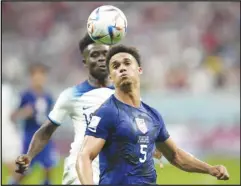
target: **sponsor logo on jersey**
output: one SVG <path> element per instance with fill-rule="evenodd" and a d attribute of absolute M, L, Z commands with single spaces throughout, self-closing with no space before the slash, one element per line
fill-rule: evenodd
<path fill-rule="evenodd" d="M 138 136 L 138 143 L 143 144 L 149 144 L 150 142 L 149 136 Z"/>
<path fill-rule="evenodd" d="M 90 106 L 85 106 L 84 105 L 83 110 L 86 110 L 92 107 Z"/>

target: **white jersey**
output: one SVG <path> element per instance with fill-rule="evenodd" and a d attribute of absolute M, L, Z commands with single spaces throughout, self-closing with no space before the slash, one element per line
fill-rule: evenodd
<path fill-rule="evenodd" d="M 53 109 L 50 113 L 48 117 L 53 123 L 60 125 L 64 120 L 69 115 L 73 122 L 75 135 L 73 143 L 71 145 L 70 155 L 65 159 L 64 174 L 62 184 L 81 184 L 78 180 L 77 173 L 75 169 L 76 162 L 78 153 L 82 144 L 84 137 L 86 128 L 90 121 L 93 113 L 114 93 L 113 87 L 99 88 L 94 87 L 89 84 L 88 81 L 83 82 L 83 83 L 65 90 L 61 93 Z M 97 185 L 99 181 L 99 163 L 98 157 L 92 162 L 94 180 Z"/>

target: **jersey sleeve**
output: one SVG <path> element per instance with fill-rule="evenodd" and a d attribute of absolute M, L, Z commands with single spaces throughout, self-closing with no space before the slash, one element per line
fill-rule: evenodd
<path fill-rule="evenodd" d="M 69 113 L 70 113 L 71 109 L 71 98 L 72 92 L 70 88 L 68 89 L 67 89 L 60 94 L 53 108 L 50 113 L 49 112 L 48 118 L 51 122 L 57 125 L 61 125 L 64 120 Z"/>
<path fill-rule="evenodd" d="M 19 109 L 22 108 L 27 105 L 30 101 L 29 100 L 29 95 L 25 92 L 26 93 L 22 93 L 20 96 Z"/>
<path fill-rule="evenodd" d="M 101 138 L 106 140 L 111 132 L 114 126 L 115 122 L 116 115 L 112 108 L 111 108 L 107 106 L 103 106 L 105 107 L 100 107 L 94 114 L 89 125 L 87 126 L 86 133 L 85 135 L 97 137 L 95 138 Z"/>
<path fill-rule="evenodd" d="M 170 136 L 167 130 L 164 122 L 160 114 L 158 113 L 157 112 L 159 121 L 161 128 L 160 126 L 160 130 L 157 137 L 156 142 L 163 142 L 167 140 Z"/>

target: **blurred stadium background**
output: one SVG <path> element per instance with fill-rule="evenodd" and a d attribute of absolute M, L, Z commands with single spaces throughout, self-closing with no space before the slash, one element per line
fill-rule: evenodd
<path fill-rule="evenodd" d="M 179 145 L 196 156 L 213 164 L 224 164 L 230 172 L 230 180 L 226 182 L 218 181 L 210 176 L 186 173 L 173 168 L 164 159 L 165 167 L 161 169 L 157 167 L 159 184 L 240 184 L 240 2 L 107 2 L 2 2 L 2 74 L 3 82 L 10 83 L 17 93 L 26 87 L 28 82 L 27 75 L 28 66 L 36 61 L 40 61 L 51 67 L 51 71 L 48 82 L 49 88 L 55 97 L 65 88 L 85 80 L 86 72 L 81 62 L 81 58 L 78 48 L 78 41 L 86 33 L 86 21 L 91 11 L 100 5 L 109 4 L 116 6 L 125 12 L 128 21 L 128 35 L 121 43 L 136 46 L 142 53 L 144 73 L 142 77 L 142 94 L 143 100 L 159 110 L 162 114 L 170 133 Z M 63 164 L 63 159 L 68 153 L 70 143 L 73 138 L 73 131 L 70 120 L 59 128 L 54 136 L 60 155 L 60 163 L 53 173 L 53 183 L 61 183 Z M 39 179 L 42 174 L 40 167 L 36 166 L 33 171 L 33 175 L 29 176 L 25 183 L 39 183 Z M 6 184 L 8 173 L 3 163 L 2 168 L 2 183 Z"/>

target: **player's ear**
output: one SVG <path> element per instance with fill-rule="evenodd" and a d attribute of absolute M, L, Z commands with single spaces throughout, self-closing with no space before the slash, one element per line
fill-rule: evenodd
<path fill-rule="evenodd" d="M 143 72 L 142 68 L 140 67 L 138 67 L 139 74 L 142 74 Z"/>
<path fill-rule="evenodd" d="M 85 67 L 87 68 L 88 66 L 87 67 L 87 62 L 84 58 L 82 61 Z"/>

